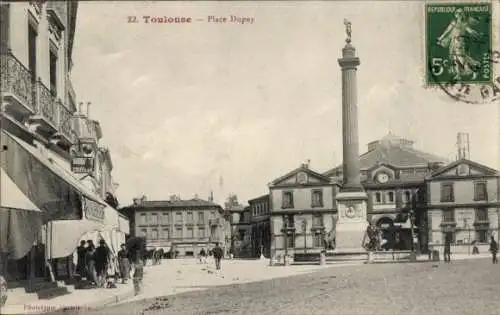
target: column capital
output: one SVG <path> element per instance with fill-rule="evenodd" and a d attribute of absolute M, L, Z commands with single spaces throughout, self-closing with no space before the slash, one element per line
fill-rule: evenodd
<path fill-rule="evenodd" d="M 342 70 L 354 69 L 355 71 L 360 64 L 360 59 L 357 57 L 345 57 L 338 59 L 339 66 L 343 69 Z"/>

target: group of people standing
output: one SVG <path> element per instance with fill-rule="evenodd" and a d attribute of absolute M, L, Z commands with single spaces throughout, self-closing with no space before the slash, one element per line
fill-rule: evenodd
<path fill-rule="evenodd" d="M 117 279 L 121 278 L 123 284 L 130 278 L 131 266 L 130 262 L 131 256 L 124 243 L 121 246 L 121 250 L 117 253 L 116 257 L 107 245 L 105 241 L 101 239 L 97 248 L 92 241 L 93 240 L 81 241 L 77 249 L 77 261 L 76 272 L 83 278 L 87 279 L 91 284 L 101 288 L 104 287 L 113 288 Z"/>
<path fill-rule="evenodd" d="M 215 247 L 207 252 L 206 252 L 204 248 L 202 248 L 199 254 L 200 263 L 209 263 L 213 256 L 213 260 L 215 261 L 216 269 L 219 270 L 221 269 L 221 262 L 222 258 L 224 255 L 222 248 L 220 247 L 218 243 L 217 243 Z"/>

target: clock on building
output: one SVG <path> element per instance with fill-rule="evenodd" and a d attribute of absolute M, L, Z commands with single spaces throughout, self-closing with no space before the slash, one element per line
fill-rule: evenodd
<path fill-rule="evenodd" d="M 300 184 L 306 184 L 308 180 L 308 177 L 306 173 L 305 172 L 301 172 L 297 174 L 297 182 Z"/>
<path fill-rule="evenodd" d="M 377 181 L 380 183 L 386 183 L 389 179 L 389 175 L 386 173 L 378 173 L 376 177 Z"/>

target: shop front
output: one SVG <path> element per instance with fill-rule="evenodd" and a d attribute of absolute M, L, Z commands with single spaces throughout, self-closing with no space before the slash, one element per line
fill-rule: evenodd
<path fill-rule="evenodd" d="M 72 255 L 81 239 L 92 239 L 97 243 L 98 239 L 104 238 L 114 252 L 125 237 L 120 227 L 120 217 L 117 211 L 111 207 L 91 189 L 85 186 L 74 174 L 67 170 L 48 154 L 48 150 L 42 145 L 32 144 L 2 129 L 1 136 L 3 145 L 9 149 L 2 153 L 2 207 L 1 216 L 2 231 L 0 242 L 3 260 L 7 260 L 7 266 L 17 266 L 17 270 L 7 270 L 7 279 L 20 280 L 36 277 L 44 277 L 53 281 L 57 278 L 72 276 Z M 5 196 L 25 196 L 24 201 L 4 205 Z M 8 186 L 3 183 L 11 184 L 8 192 L 3 191 Z M 20 208 L 28 211 L 16 211 Z M 17 194 L 11 191 L 18 190 Z"/>

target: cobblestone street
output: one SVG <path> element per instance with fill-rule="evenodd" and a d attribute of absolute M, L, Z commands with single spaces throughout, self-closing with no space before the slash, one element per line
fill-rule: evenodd
<path fill-rule="evenodd" d="M 456 261 L 449 265 L 432 263 L 365 265 L 321 268 L 317 272 L 258 282 L 228 285 L 195 292 L 182 293 L 172 296 L 127 302 L 107 308 L 78 313 L 91 315 L 104 314 L 142 314 L 146 315 L 161 314 L 323 314 L 340 314 L 345 315 L 364 314 L 381 314 L 385 315 L 408 314 L 442 315 L 455 314 L 500 314 L 500 302 L 498 298 L 498 284 L 500 280 L 500 265 L 492 265 L 489 259 L 478 259 L 466 261 Z M 199 285 L 197 289 L 203 289 L 203 285 Z M 286 267 L 272 267 L 282 269 Z"/>

